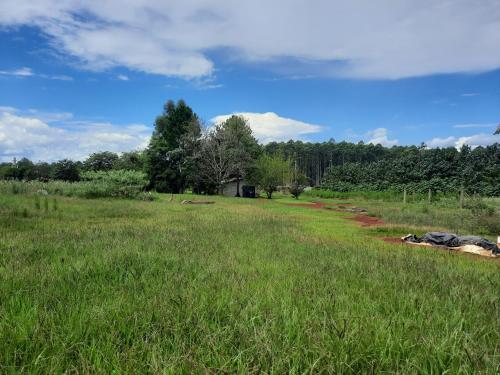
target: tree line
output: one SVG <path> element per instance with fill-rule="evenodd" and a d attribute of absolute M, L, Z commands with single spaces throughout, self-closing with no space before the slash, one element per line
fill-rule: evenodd
<path fill-rule="evenodd" d="M 464 144 L 460 149 L 454 147 L 440 148 L 427 148 L 425 144 L 417 146 L 394 146 L 389 148 L 378 145 L 359 143 L 337 142 L 331 140 L 323 143 L 309 143 L 294 141 L 266 144 L 263 151 L 270 154 L 278 154 L 296 161 L 300 169 L 310 180 L 312 185 L 319 186 L 337 191 L 367 190 L 371 191 L 394 190 L 401 191 L 405 188 L 415 192 L 425 192 L 430 188 L 435 191 L 448 192 L 455 192 L 463 188 L 471 194 L 476 193 L 483 195 L 500 196 L 500 144 L 496 143 L 489 146 L 472 148 Z"/>
<path fill-rule="evenodd" d="M 467 192 L 500 197 L 500 147 L 498 143 L 485 147 L 471 148 L 465 145 L 459 150 L 453 147 L 429 149 L 423 143 L 419 146 L 395 146 L 390 148 L 371 144 L 328 141 L 320 143 L 312 143 L 299 141 L 273 142 L 263 145 L 258 143 L 245 119 L 234 116 L 205 130 L 198 116 L 182 99 L 177 102 L 168 101 L 155 121 L 155 127 L 147 150 L 118 154 L 106 151 L 92 154 L 83 163 L 66 159 L 51 163 L 42 162 L 34 163 L 26 158 L 9 163 L 0 164 L 0 179 L 78 181 L 82 172 L 95 171 L 126 170 L 143 171 L 147 176 L 149 189 L 160 192 L 179 193 L 189 189 L 198 194 L 213 194 L 221 192 L 226 181 L 235 181 L 238 185 L 244 182 L 256 185 L 270 197 L 280 187 L 284 186 L 298 198 L 305 186 L 319 186 L 338 191 L 367 190 L 375 191 L 408 189 L 417 192 L 423 192 L 430 188 L 436 191 L 451 192 L 464 188 Z"/>
<path fill-rule="evenodd" d="M 0 179 L 9 180 L 23 180 L 27 181 L 36 180 L 40 181 L 59 180 L 73 182 L 80 181 L 81 177 L 84 172 L 123 170 L 143 171 L 144 167 L 144 153 L 139 151 L 125 152 L 120 155 L 107 151 L 91 154 L 84 162 L 65 159 L 53 163 L 43 162 L 33 162 L 26 158 L 24 158 L 7 163 L 0 163 Z"/>

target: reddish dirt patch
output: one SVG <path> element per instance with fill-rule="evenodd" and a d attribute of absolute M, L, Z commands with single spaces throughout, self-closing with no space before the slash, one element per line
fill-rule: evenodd
<path fill-rule="evenodd" d="M 349 203 L 342 204 L 336 203 L 315 202 L 310 202 L 306 203 L 287 203 L 285 204 L 289 206 L 304 207 L 316 209 L 320 209 L 323 208 L 328 209 L 332 209 L 334 208 L 330 206 L 336 206 L 340 208 L 352 207 L 353 205 Z"/>
<path fill-rule="evenodd" d="M 288 206 L 303 207 L 318 209 L 324 208 L 326 205 L 325 203 L 319 202 L 313 202 L 311 203 L 287 203 Z"/>
<path fill-rule="evenodd" d="M 385 223 L 380 219 L 379 218 L 365 215 L 357 215 L 353 217 L 349 217 L 348 219 L 352 220 L 358 223 L 360 226 L 365 227 L 372 227 L 385 225 Z"/>
<path fill-rule="evenodd" d="M 406 244 L 399 238 L 389 237 L 386 237 L 382 238 L 383 241 L 388 243 L 401 244 Z"/>

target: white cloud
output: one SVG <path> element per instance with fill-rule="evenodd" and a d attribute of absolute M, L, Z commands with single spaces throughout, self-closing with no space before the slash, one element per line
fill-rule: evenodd
<path fill-rule="evenodd" d="M 487 124 L 481 123 L 470 123 L 468 124 L 457 124 L 452 126 L 455 128 L 491 128 L 492 130 L 495 128 L 496 124 L 491 123 Z"/>
<path fill-rule="evenodd" d="M 242 112 L 238 112 L 236 113 L 216 116 L 211 121 L 214 123 L 219 123 L 224 121 L 233 115 L 241 116 L 246 119 L 253 132 L 257 139 L 263 143 L 266 143 L 274 141 L 287 141 L 291 139 L 302 139 L 304 135 L 305 135 L 321 132 L 321 126 L 307 123 L 293 119 L 281 117 L 273 112 L 262 113 Z"/>
<path fill-rule="evenodd" d="M 481 94 L 477 93 L 464 93 L 460 95 L 463 97 L 473 97 L 478 96 Z"/>
<path fill-rule="evenodd" d="M 146 147 L 153 129 L 141 124 L 134 124 L 122 126 L 104 122 L 72 121 L 73 115 L 66 113 L 45 113 L 34 110 L 21 114 L 17 111 L 2 110 L 3 106 L 0 110 L 0 161 L 7 161 L 13 158 L 27 157 L 35 161 L 41 160 L 52 161 L 67 158 L 78 160 L 82 160 L 91 153 L 104 150 L 118 152 L 127 151 Z"/>
<path fill-rule="evenodd" d="M 304 0 L 257 0 L 244 2 L 220 0 L 161 1 L 147 0 L 124 1 L 120 0 L 66 0 L 3 0 L 0 4 L 0 25 L 9 26 L 28 25 L 37 27 L 50 39 L 53 46 L 60 52 L 77 58 L 82 65 L 90 69 L 101 70 L 119 66 L 149 73 L 190 78 L 211 75 L 215 71 L 211 51 L 228 51 L 226 59 L 254 62 L 264 62 L 267 67 L 280 70 L 288 76 L 338 76 L 364 78 L 403 78 L 441 73 L 478 72 L 500 68 L 500 2 L 493 0 L 399 0 L 364 1 L 320 0 L 314 2 L 314 6 Z"/>
<path fill-rule="evenodd" d="M 66 122 L 73 119 L 73 114 L 69 112 L 48 112 L 40 111 L 36 109 L 29 109 L 25 112 L 27 112 L 27 116 L 34 118 L 46 123 L 62 122 Z"/>
<path fill-rule="evenodd" d="M 17 109 L 13 107 L 9 106 L 0 106 L 0 112 L 4 112 L 13 113 L 17 111 Z"/>
<path fill-rule="evenodd" d="M 71 81 L 75 80 L 71 77 L 66 75 L 52 75 L 40 74 L 39 76 L 43 78 L 56 80 L 65 81 Z"/>
<path fill-rule="evenodd" d="M 119 74 L 117 77 L 118 80 L 127 81 L 129 80 L 129 77 L 128 76 L 123 74 Z"/>
<path fill-rule="evenodd" d="M 375 145 L 380 144 L 387 147 L 391 147 L 398 144 L 400 142 L 396 139 L 392 140 L 388 139 L 388 130 L 385 128 L 378 128 L 376 129 L 366 133 L 366 137 L 370 139 L 367 142 Z"/>
<path fill-rule="evenodd" d="M 25 67 L 7 71 L 4 70 L 0 71 L 1 76 L 2 75 L 6 75 L 20 77 L 26 77 L 33 76 L 34 74 L 31 68 Z"/>
<path fill-rule="evenodd" d="M 72 77 L 65 75 L 51 75 L 40 73 L 42 74 L 36 74 L 31 68 L 25 67 L 12 70 L 0 70 L 0 75 L 16 77 L 40 77 L 40 78 L 57 80 L 66 81 L 73 81 Z"/>
<path fill-rule="evenodd" d="M 496 135 L 482 133 L 474 135 L 458 137 L 452 136 L 445 138 L 434 138 L 426 142 L 427 146 L 431 148 L 440 147 L 455 147 L 459 149 L 465 144 L 466 144 L 473 148 L 480 146 L 487 146 L 496 143 L 500 142 L 500 137 Z"/>
<path fill-rule="evenodd" d="M 500 137 L 490 134 L 481 133 L 476 135 L 459 137 L 456 143 L 456 147 L 458 148 L 462 147 L 462 145 L 466 144 L 474 148 L 480 146 L 487 146 L 500 141 Z"/>
<path fill-rule="evenodd" d="M 457 138 L 453 136 L 450 136 L 445 138 L 441 138 L 437 137 L 425 142 L 426 144 L 429 148 L 446 147 L 452 147 L 456 146 L 456 144 Z"/>

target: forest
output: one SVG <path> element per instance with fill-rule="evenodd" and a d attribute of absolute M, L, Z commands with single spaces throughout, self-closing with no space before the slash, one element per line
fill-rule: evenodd
<path fill-rule="evenodd" d="M 331 140 L 323 143 L 309 143 L 298 141 L 293 141 L 278 143 L 270 143 L 264 146 L 264 152 L 271 154 L 279 154 L 294 161 L 310 180 L 312 186 L 319 186 L 337 191 L 373 191 L 394 190 L 401 191 L 405 188 L 415 192 L 425 192 L 430 188 L 435 191 L 445 192 L 457 192 L 463 187 L 468 193 L 495 196 L 500 195 L 500 144 L 496 143 L 490 146 L 473 148 L 464 145 L 459 150 L 453 147 L 443 148 L 429 148 L 424 144 L 417 146 L 394 146 L 389 148 L 378 145 L 359 143 L 337 142 Z"/>

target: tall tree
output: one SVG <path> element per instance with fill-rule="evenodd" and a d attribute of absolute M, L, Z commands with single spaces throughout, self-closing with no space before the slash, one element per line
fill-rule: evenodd
<path fill-rule="evenodd" d="M 33 180 L 47 181 L 50 179 L 52 171 L 52 167 L 49 163 L 45 162 L 41 162 L 34 164 L 34 165 L 31 171 L 30 176 L 29 178 Z"/>
<path fill-rule="evenodd" d="M 62 180 L 71 182 L 78 181 L 80 177 L 79 164 L 68 159 L 64 159 L 59 161 L 54 164 L 53 169 L 53 178 L 57 180 Z"/>
<path fill-rule="evenodd" d="M 236 196 L 240 197 L 240 184 L 243 179 L 247 177 L 251 177 L 255 169 L 255 162 L 261 151 L 259 144 L 253 135 L 252 131 L 246 120 L 240 116 L 233 115 L 221 124 L 222 131 L 225 133 L 225 138 L 231 162 L 231 177 L 236 179 L 237 185 L 237 191 Z"/>
<path fill-rule="evenodd" d="M 206 183 L 210 184 L 216 187 L 219 193 L 222 193 L 224 183 L 231 179 L 236 179 L 237 185 L 237 191 L 236 196 L 240 196 L 239 192 L 240 190 L 239 185 L 244 178 L 252 178 L 255 168 L 255 162 L 261 151 L 257 141 L 254 137 L 251 129 L 247 123 L 242 117 L 233 116 L 223 122 L 216 125 L 207 131 L 201 143 L 200 151 L 197 157 L 197 168 L 199 176 L 202 176 Z"/>
<path fill-rule="evenodd" d="M 171 99 L 165 104 L 163 114 L 156 118 L 154 131 L 148 148 L 146 151 L 146 171 L 150 182 L 149 186 L 160 192 L 170 192 L 177 193 L 181 192 L 185 189 L 191 169 L 196 143 L 201 134 L 200 123 L 197 116 L 193 111 L 183 100 L 179 100 L 176 105 Z"/>
<path fill-rule="evenodd" d="M 230 143 L 228 139 L 228 134 L 224 130 L 222 124 L 217 124 L 206 133 L 202 140 L 200 149 L 197 155 L 197 172 L 203 182 L 207 185 L 211 185 L 215 186 L 219 194 L 222 194 L 223 188 L 223 183 L 230 178 L 234 171 L 233 156 L 230 149 Z"/>

